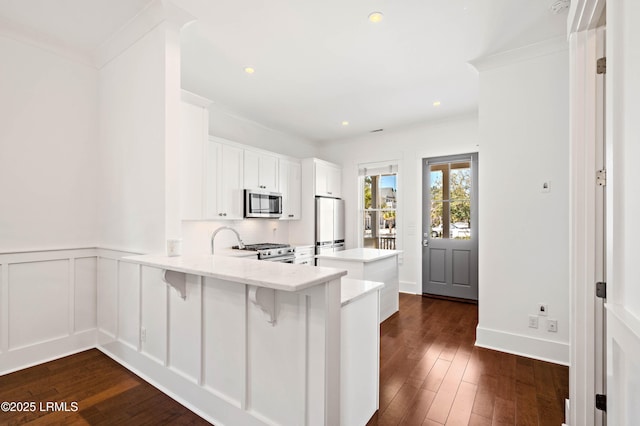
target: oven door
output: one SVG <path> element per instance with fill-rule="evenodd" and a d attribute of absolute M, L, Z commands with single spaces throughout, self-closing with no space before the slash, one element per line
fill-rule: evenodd
<path fill-rule="evenodd" d="M 287 255 L 283 256 L 278 256 L 269 258 L 261 259 L 267 261 L 284 263 L 288 263 L 292 264 L 295 263 L 295 256 L 293 255 Z"/>
<path fill-rule="evenodd" d="M 245 190 L 245 194 L 244 217 L 249 218 L 279 218 L 282 214 L 282 195 L 278 193 L 263 191 L 249 190 Z"/>

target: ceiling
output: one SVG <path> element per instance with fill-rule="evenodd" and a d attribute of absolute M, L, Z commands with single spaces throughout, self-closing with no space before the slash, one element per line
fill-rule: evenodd
<path fill-rule="evenodd" d="M 566 14 L 553 15 L 549 7 L 555 0 L 325 0 L 321 1 L 274 0 L 172 0 L 198 19 L 182 30 L 182 87 L 211 99 L 221 108 L 269 127 L 316 141 L 341 139 L 382 128 L 388 129 L 477 111 L 479 77 L 468 61 L 493 53 L 560 36 L 565 33 Z M 91 52 L 149 4 L 149 0 L 0 0 L 0 15 L 3 19 L 39 32 L 56 42 L 83 52 Z M 381 23 L 373 24 L 366 19 L 373 10 L 385 14 Z M 243 71 L 248 65 L 256 70 L 251 76 Z"/>

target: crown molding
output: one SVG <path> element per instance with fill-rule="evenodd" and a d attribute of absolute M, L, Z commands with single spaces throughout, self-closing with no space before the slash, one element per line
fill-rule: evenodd
<path fill-rule="evenodd" d="M 484 71 L 547 55 L 563 51 L 568 50 L 569 46 L 566 36 L 561 36 L 537 43 L 506 51 L 475 59 L 467 62 L 479 71 Z"/>
<path fill-rule="evenodd" d="M 174 4 L 169 0 L 153 0 L 146 8 L 141 11 L 103 43 L 93 52 L 93 59 L 94 63 L 97 68 L 102 68 L 112 60 L 121 54 L 151 31 L 161 24 L 166 23 L 173 29 L 178 30 L 187 24 L 195 20 L 196 18 Z"/>
<path fill-rule="evenodd" d="M 39 31 L 28 28 L 0 16 L 0 36 L 47 51 L 53 54 L 90 67 L 95 67 L 92 57 L 89 53 L 73 48 L 65 43 Z"/>
<path fill-rule="evenodd" d="M 200 107 L 205 108 L 209 108 L 213 103 L 213 101 L 201 96 L 183 89 L 181 91 L 181 100 Z"/>

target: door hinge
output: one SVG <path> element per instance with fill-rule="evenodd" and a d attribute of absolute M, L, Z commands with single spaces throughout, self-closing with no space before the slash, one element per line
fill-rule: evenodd
<path fill-rule="evenodd" d="M 606 57 L 602 57 L 597 60 L 597 66 L 596 68 L 597 74 L 606 74 Z"/>
<path fill-rule="evenodd" d="M 597 282 L 596 285 L 596 295 L 598 298 L 602 298 L 605 299 L 607 295 L 606 288 L 606 282 Z"/>
<path fill-rule="evenodd" d="M 596 184 L 599 186 L 606 186 L 607 176 L 606 169 L 596 170 Z"/>
<path fill-rule="evenodd" d="M 595 402 L 596 408 L 602 411 L 606 412 L 607 400 L 607 396 L 602 394 L 596 394 L 595 398 Z"/>

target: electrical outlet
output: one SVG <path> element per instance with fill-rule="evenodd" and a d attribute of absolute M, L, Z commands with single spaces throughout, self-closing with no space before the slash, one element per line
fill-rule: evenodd
<path fill-rule="evenodd" d="M 537 312 L 538 310 L 538 315 L 543 316 L 547 316 L 548 314 L 548 305 L 543 303 L 540 303 L 539 302 Z"/>
<path fill-rule="evenodd" d="M 552 332 L 556 332 L 558 331 L 557 320 L 553 319 L 548 319 L 547 322 L 547 331 Z"/>
<path fill-rule="evenodd" d="M 530 328 L 538 328 L 538 316 L 536 315 L 529 315 L 529 319 L 528 323 Z"/>
<path fill-rule="evenodd" d="M 145 327 L 141 327 L 141 340 L 142 342 L 146 342 L 146 329 Z"/>

